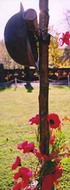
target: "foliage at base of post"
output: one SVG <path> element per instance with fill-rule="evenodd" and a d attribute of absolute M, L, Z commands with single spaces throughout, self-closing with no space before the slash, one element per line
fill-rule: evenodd
<path fill-rule="evenodd" d="M 18 156 L 17 156 L 15 161 L 12 165 L 11 169 L 17 171 L 14 175 L 13 177 L 14 181 L 14 185 L 12 188 L 12 190 L 54 190 L 56 184 L 57 186 L 59 182 L 59 179 L 62 177 L 63 167 L 61 163 L 62 158 L 64 157 L 68 157 L 70 156 L 70 152 L 68 148 L 65 144 L 64 136 L 63 135 L 61 130 L 61 126 L 64 124 L 58 115 L 54 113 L 50 113 L 46 118 L 47 122 L 48 121 L 50 133 L 50 141 L 49 139 L 50 150 L 49 155 L 43 154 L 40 151 L 39 147 L 35 147 L 34 143 L 32 142 L 24 141 L 21 143 L 17 145 L 17 149 L 18 149 L 23 152 L 23 154 L 29 153 L 27 154 L 33 154 L 38 160 L 38 165 L 37 165 L 35 173 L 28 168 L 23 166 L 22 163 L 22 159 Z M 39 143 L 39 139 L 40 123 L 40 118 L 38 114 L 29 120 L 29 124 L 33 125 L 34 124 L 38 125 L 37 132 L 36 130 L 36 135 L 38 143 Z M 64 117 L 63 121 L 65 119 Z"/>

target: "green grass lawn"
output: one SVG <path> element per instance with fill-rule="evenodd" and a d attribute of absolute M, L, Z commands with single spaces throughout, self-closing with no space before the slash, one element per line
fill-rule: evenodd
<path fill-rule="evenodd" d="M 20 151 L 16 149 L 17 144 L 25 140 L 32 142 L 33 140 L 36 144 L 35 132 L 34 131 L 34 127 L 28 124 L 28 120 L 37 113 L 38 113 L 39 107 L 38 101 L 39 89 L 38 87 L 34 87 L 34 88 L 31 92 L 25 88 L 17 88 L 11 87 L 13 88 L 8 88 L 1 90 L 0 91 L 0 190 L 10 190 L 13 184 L 12 179 L 13 172 L 10 169 L 12 164 L 14 160 L 17 155 L 20 156 Z M 64 117 L 66 114 L 69 118 L 70 116 L 70 89 L 69 87 L 59 86 L 61 87 L 56 87 L 50 86 L 49 89 L 49 112 L 56 112 L 61 116 L 59 117 Z M 63 176 L 60 181 L 62 189 L 63 190 L 69 190 L 70 188 L 70 173 L 69 175 L 70 169 L 70 159 L 65 157 L 62 161 L 64 167 Z M 37 163 L 36 158 L 32 157 L 28 155 L 26 157 L 21 154 L 23 161 L 23 165 L 28 166 L 32 169 L 34 170 L 36 166 Z M 69 147 L 70 141 L 70 122 L 66 121 L 68 122 L 64 122 L 63 132 L 65 136 L 66 142 Z"/>

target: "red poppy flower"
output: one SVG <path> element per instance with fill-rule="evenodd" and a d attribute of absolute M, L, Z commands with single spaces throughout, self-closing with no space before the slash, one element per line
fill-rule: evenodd
<path fill-rule="evenodd" d="M 40 117 L 38 113 L 36 116 L 31 118 L 29 121 L 30 125 L 36 124 L 37 125 L 41 124 L 40 123 Z"/>
<path fill-rule="evenodd" d="M 55 159 L 55 162 L 59 163 L 60 161 L 60 160 L 57 156 Z"/>
<path fill-rule="evenodd" d="M 42 158 L 42 154 L 36 149 L 34 149 L 34 153 L 37 158 L 40 159 Z"/>
<path fill-rule="evenodd" d="M 35 187 L 31 188 L 27 188 L 27 190 L 37 190 L 37 188 Z"/>
<path fill-rule="evenodd" d="M 34 143 L 28 143 L 24 148 L 23 152 L 26 153 L 33 152 L 34 150 Z"/>
<path fill-rule="evenodd" d="M 27 168 L 25 167 L 21 167 L 23 168 L 20 168 L 18 172 L 15 174 L 14 173 L 14 178 L 13 176 L 14 180 L 18 180 L 21 176 L 22 180 L 23 178 L 24 180 L 25 181 L 32 177 L 33 175 L 32 171 L 31 171 Z"/>
<path fill-rule="evenodd" d="M 28 186 L 29 182 L 29 179 L 28 178 L 24 178 L 24 181 L 23 179 L 21 185 L 21 189 L 22 189 Z"/>
<path fill-rule="evenodd" d="M 54 181 L 55 185 L 58 185 L 59 184 L 59 180 L 58 179 Z"/>
<path fill-rule="evenodd" d="M 62 46 L 65 42 L 65 44 L 70 45 L 70 32 L 66 32 L 65 35 L 63 32 L 62 39 Z"/>
<path fill-rule="evenodd" d="M 54 181 L 61 177 L 62 177 L 62 167 L 60 165 L 56 165 L 53 172 L 53 179 Z"/>
<path fill-rule="evenodd" d="M 27 187 L 27 186 L 29 182 L 30 181 L 25 181 L 21 180 L 21 181 L 14 185 L 12 189 L 13 190 L 20 190 L 26 187 Z"/>
<path fill-rule="evenodd" d="M 36 148 L 34 151 L 35 156 L 39 159 L 43 159 L 48 161 L 49 160 L 49 156 L 45 155 L 47 154 L 41 154 Z"/>
<path fill-rule="evenodd" d="M 48 189 L 46 190 L 52 190 L 53 185 L 55 182 L 56 186 L 59 182 L 58 179 L 59 178 L 62 176 L 62 167 L 60 165 L 56 165 L 51 173 L 51 174 L 46 175 L 43 181 L 42 188 L 42 190 Z"/>
<path fill-rule="evenodd" d="M 21 182 L 19 182 L 13 186 L 12 189 L 13 190 L 20 190 L 21 188 Z"/>
<path fill-rule="evenodd" d="M 21 176 L 21 174 L 19 170 L 18 172 L 14 174 L 13 178 L 14 180 L 18 180 Z"/>
<path fill-rule="evenodd" d="M 49 159 L 49 156 L 45 154 L 41 156 L 43 157 L 42 158 L 46 161 L 50 160 Z"/>
<path fill-rule="evenodd" d="M 65 42 L 65 44 L 70 45 L 70 33 L 68 32 L 64 33 L 66 34 L 63 33 L 61 38 L 58 40 L 62 43 L 60 43 L 61 47 Z"/>
<path fill-rule="evenodd" d="M 37 188 L 36 187 L 30 188 L 29 187 L 25 190 L 37 190 Z"/>
<path fill-rule="evenodd" d="M 14 170 L 19 166 L 21 166 L 21 160 L 19 156 L 17 156 L 15 161 L 12 165 L 11 169 Z"/>
<path fill-rule="evenodd" d="M 61 121 L 58 115 L 59 114 L 51 113 L 49 114 L 48 114 L 47 118 L 49 125 L 52 129 L 55 129 L 60 127 Z"/>
<path fill-rule="evenodd" d="M 25 141 L 21 143 L 17 146 L 17 149 L 23 150 L 24 148 L 28 143 L 28 141 Z"/>
<path fill-rule="evenodd" d="M 54 159 L 55 155 L 54 151 L 53 153 L 49 154 L 49 160 L 50 160 Z"/>
<path fill-rule="evenodd" d="M 34 143 L 30 143 L 27 141 L 25 141 L 23 142 L 17 146 L 18 149 L 23 150 L 24 153 L 27 153 L 35 151 L 34 150 Z"/>
<path fill-rule="evenodd" d="M 52 146 L 54 143 L 56 138 L 57 137 L 54 136 L 50 137 L 50 141 L 49 142 Z"/>
<path fill-rule="evenodd" d="M 49 175 L 46 175 L 43 181 L 42 188 L 42 190 L 52 190 L 53 184 L 53 179 L 51 174 L 47 174 Z"/>

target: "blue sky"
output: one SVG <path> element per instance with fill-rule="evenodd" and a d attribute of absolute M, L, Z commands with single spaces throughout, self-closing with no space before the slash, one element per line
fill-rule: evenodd
<path fill-rule="evenodd" d="M 20 10 L 20 1 L 21 1 L 25 9 L 25 10 L 29 8 L 34 8 L 38 13 L 39 7 L 39 0 L 0 0 L 0 40 L 4 38 L 3 35 L 4 37 L 4 29 L 7 22 L 11 16 L 12 16 Z M 49 0 L 49 12 L 50 18 L 49 25 L 53 25 L 56 30 L 63 32 L 63 30 L 66 30 L 66 27 L 61 24 L 63 19 L 64 13 L 67 11 L 65 10 L 70 10 L 70 0 Z"/>

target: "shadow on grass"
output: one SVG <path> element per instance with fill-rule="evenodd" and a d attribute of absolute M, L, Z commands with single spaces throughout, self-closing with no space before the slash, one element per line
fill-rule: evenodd
<path fill-rule="evenodd" d="M 64 87 L 70 88 L 70 86 L 66 85 L 57 85 L 56 87 L 61 89 L 66 88 Z"/>
<path fill-rule="evenodd" d="M 27 92 L 31 93 L 32 92 L 34 88 L 32 86 L 28 80 L 24 86 L 26 88 Z"/>
<path fill-rule="evenodd" d="M 66 87 L 62 85 L 57 85 L 56 87 L 62 89 Z"/>
<path fill-rule="evenodd" d="M 12 87 L 10 85 L 6 86 L 5 85 L 1 85 L 0 88 L 0 92 L 10 88 Z"/>

